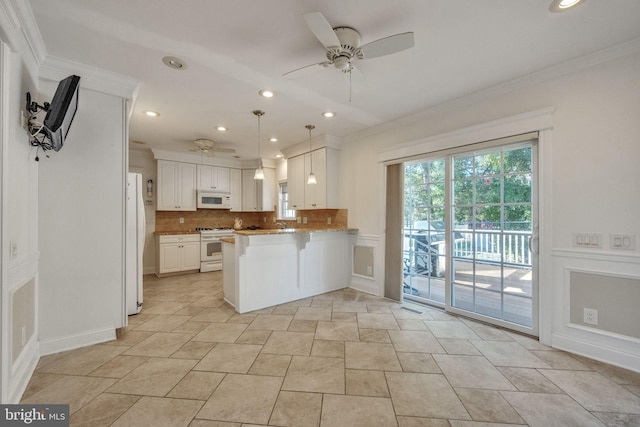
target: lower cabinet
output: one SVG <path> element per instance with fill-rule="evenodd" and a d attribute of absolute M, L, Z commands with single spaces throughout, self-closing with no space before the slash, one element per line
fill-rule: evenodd
<path fill-rule="evenodd" d="M 197 270 L 200 268 L 200 234 L 185 234 L 183 235 L 164 235 L 158 236 L 156 253 L 158 258 L 156 263 L 157 267 L 156 275 Z"/>

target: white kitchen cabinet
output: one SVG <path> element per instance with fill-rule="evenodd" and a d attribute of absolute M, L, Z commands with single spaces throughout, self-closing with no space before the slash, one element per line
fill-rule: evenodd
<path fill-rule="evenodd" d="M 229 186 L 231 197 L 231 211 L 242 211 L 242 197 L 243 193 L 242 188 L 242 169 L 229 169 Z"/>
<path fill-rule="evenodd" d="M 158 258 L 156 263 L 157 267 L 156 275 L 198 270 L 200 267 L 200 234 L 185 234 L 183 235 L 164 235 L 158 236 L 156 253 Z"/>
<path fill-rule="evenodd" d="M 191 163 L 186 163 L 162 160 L 158 160 L 157 187 L 157 210 L 170 211 L 196 211 L 196 165 Z"/>
<path fill-rule="evenodd" d="M 229 168 L 216 166 L 197 164 L 197 189 L 202 190 L 211 190 L 221 192 L 230 192 L 230 172 Z"/>
<path fill-rule="evenodd" d="M 287 159 L 287 179 L 288 201 L 289 209 L 296 210 L 304 209 L 305 203 L 305 187 L 306 183 L 305 170 L 305 155 L 298 156 Z"/>
<path fill-rule="evenodd" d="M 287 159 L 287 182 L 291 209 L 333 209 L 338 208 L 338 172 L 339 160 L 337 150 L 325 147 L 308 153 Z M 311 168 L 316 176 L 317 184 L 306 184 Z M 313 159 L 313 168 L 310 167 Z"/>
<path fill-rule="evenodd" d="M 255 169 L 246 169 L 242 171 L 242 211 L 273 211 L 275 199 L 275 170 L 271 168 L 263 168 L 265 177 L 264 180 L 253 180 Z"/>

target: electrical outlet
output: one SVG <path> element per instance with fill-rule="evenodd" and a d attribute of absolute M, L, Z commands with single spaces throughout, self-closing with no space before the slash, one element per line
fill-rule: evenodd
<path fill-rule="evenodd" d="M 308 222 L 308 221 L 307 217 L 303 217 L 303 224 L 307 224 Z"/>
<path fill-rule="evenodd" d="M 332 224 L 332 220 L 331 217 L 327 217 L 327 224 L 330 225 Z"/>
<path fill-rule="evenodd" d="M 179 223 L 182 224 L 184 224 L 184 217 L 180 217 L 179 219 Z"/>
<path fill-rule="evenodd" d="M 594 309 L 586 308 L 584 308 L 584 318 L 583 320 L 585 324 L 598 325 L 598 310 Z"/>
<path fill-rule="evenodd" d="M 263 217 L 263 222 L 266 223 L 267 221 L 267 217 L 265 217 L 267 216 Z"/>
<path fill-rule="evenodd" d="M 367 275 L 372 276 L 373 276 L 373 273 L 372 266 L 367 266 Z"/>
<path fill-rule="evenodd" d="M 301 223 L 301 217 L 297 217 L 296 220 L 297 223 Z"/>

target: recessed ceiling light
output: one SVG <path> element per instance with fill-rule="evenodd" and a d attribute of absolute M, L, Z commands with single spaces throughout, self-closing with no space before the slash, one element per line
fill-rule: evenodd
<path fill-rule="evenodd" d="M 551 4 L 549 8 L 550 12 L 561 12 L 578 5 L 584 2 L 584 0 L 554 0 Z"/>
<path fill-rule="evenodd" d="M 145 112 L 144 110 L 144 114 L 150 117 L 157 117 L 161 114 L 155 111 L 150 110 L 146 110 Z"/>
<path fill-rule="evenodd" d="M 326 111 L 322 113 L 322 116 L 326 118 L 331 118 L 335 117 L 336 113 L 331 111 Z"/>
<path fill-rule="evenodd" d="M 162 58 L 163 63 L 170 68 L 174 69 L 175 70 L 183 70 L 187 68 L 186 63 L 185 63 L 181 60 L 175 57 L 171 56 L 167 56 Z"/>
<path fill-rule="evenodd" d="M 279 153 L 280 154 L 276 154 L 275 157 L 275 158 L 279 158 L 278 159 L 283 157 L 283 155 Z"/>
<path fill-rule="evenodd" d="M 275 143 L 279 141 L 278 140 L 276 137 L 271 137 L 270 140 L 271 143 Z"/>
<path fill-rule="evenodd" d="M 274 92 L 270 90 L 266 89 L 264 89 L 259 91 L 259 95 L 263 97 L 270 98 L 274 96 Z"/>
<path fill-rule="evenodd" d="M 228 128 L 224 126 L 217 126 L 216 129 L 221 132 L 224 132 L 228 130 Z"/>

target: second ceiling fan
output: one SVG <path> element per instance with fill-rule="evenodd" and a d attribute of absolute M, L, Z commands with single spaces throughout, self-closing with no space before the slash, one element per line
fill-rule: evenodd
<path fill-rule="evenodd" d="M 353 63 L 354 58 L 364 60 L 384 56 L 405 50 L 414 46 L 414 32 L 408 32 L 396 34 L 361 45 L 361 35 L 354 29 L 346 26 L 332 27 L 321 12 L 312 12 L 304 15 L 307 26 L 325 48 L 327 60 L 287 72 L 283 76 L 289 78 L 298 77 L 316 69 L 333 67 L 341 71 L 350 78 L 359 79 L 364 86 L 364 79 Z"/>

